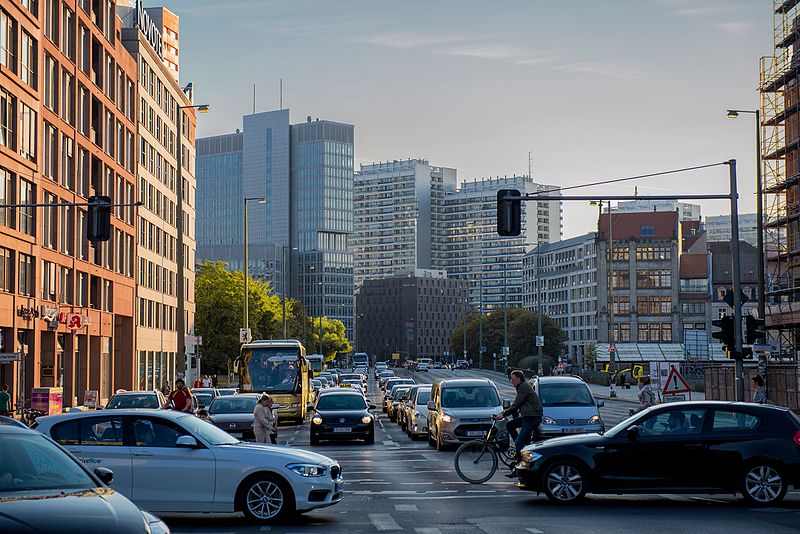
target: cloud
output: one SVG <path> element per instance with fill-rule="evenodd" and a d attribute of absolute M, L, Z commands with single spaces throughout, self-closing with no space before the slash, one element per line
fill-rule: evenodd
<path fill-rule="evenodd" d="M 628 65 L 617 63 L 611 63 L 600 61 L 585 61 L 562 64 L 555 67 L 556 70 L 571 72 L 591 74 L 604 77 L 629 81 L 638 80 L 643 78 L 643 74 L 637 70 Z"/>
<path fill-rule="evenodd" d="M 708 6 L 709 7 L 690 8 L 680 9 L 672 12 L 674 15 L 688 17 L 698 17 L 723 13 L 728 13 L 741 10 L 741 7 L 731 6 L 718 6 L 714 7 Z"/>
<path fill-rule="evenodd" d="M 454 47 L 450 47 L 435 51 L 435 53 L 443 55 L 469 57 L 494 60 L 509 60 L 522 58 L 526 55 L 525 51 L 518 48 L 503 44 L 476 44 L 474 45 L 465 45 Z"/>
<path fill-rule="evenodd" d="M 427 47 L 460 41 L 465 38 L 456 34 L 434 36 L 432 35 L 425 35 L 407 32 L 403 33 L 380 35 L 357 39 L 357 42 L 362 42 L 385 47 L 401 49 L 410 49 Z"/>
<path fill-rule="evenodd" d="M 728 32 L 738 36 L 743 36 L 749 34 L 753 30 L 755 26 L 753 23 L 741 21 L 733 21 L 729 22 L 718 23 L 714 25 Z"/>

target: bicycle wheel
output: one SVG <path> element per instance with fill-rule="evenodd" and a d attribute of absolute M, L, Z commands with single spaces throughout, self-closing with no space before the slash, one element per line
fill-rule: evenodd
<path fill-rule="evenodd" d="M 456 471 L 460 477 L 465 481 L 474 484 L 480 484 L 487 481 L 495 474 L 498 464 L 497 454 L 494 448 L 483 441 L 471 441 L 463 444 L 458 448 L 454 458 L 454 463 Z"/>

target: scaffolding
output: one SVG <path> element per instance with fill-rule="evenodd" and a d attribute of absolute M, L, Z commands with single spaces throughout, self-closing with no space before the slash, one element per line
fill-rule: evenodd
<path fill-rule="evenodd" d="M 774 32 L 774 54 L 760 59 L 760 95 L 764 221 L 764 250 L 767 265 L 766 288 L 766 326 L 779 354 L 773 356 L 796 360 L 800 346 L 800 235 L 797 228 L 800 223 L 800 167 L 798 157 L 800 153 L 800 137 L 798 129 L 800 114 L 799 80 L 800 60 L 800 0 L 773 0 Z"/>

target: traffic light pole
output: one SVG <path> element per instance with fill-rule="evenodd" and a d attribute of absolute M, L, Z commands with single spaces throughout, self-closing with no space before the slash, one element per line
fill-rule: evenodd
<path fill-rule="evenodd" d="M 728 161 L 730 180 L 730 209 L 732 252 L 732 265 L 734 313 L 735 369 L 736 401 L 744 402 L 744 386 L 742 340 L 742 313 L 740 256 L 738 222 L 738 199 L 736 165 L 736 160 Z"/>

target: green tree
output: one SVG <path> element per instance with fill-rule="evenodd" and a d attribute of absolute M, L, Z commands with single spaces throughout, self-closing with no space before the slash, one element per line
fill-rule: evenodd
<path fill-rule="evenodd" d="M 338 353 L 346 353 L 352 351 L 352 347 L 346 337 L 344 324 L 339 320 L 322 317 L 322 353 L 325 357 L 326 361 L 330 361 L 334 359 Z M 319 323 L 319 317 L 309 317 L 308 332 L 307 330 L 308 344 L 306 348 L 308 353 L 319 353 L 320 348 Z"/>

